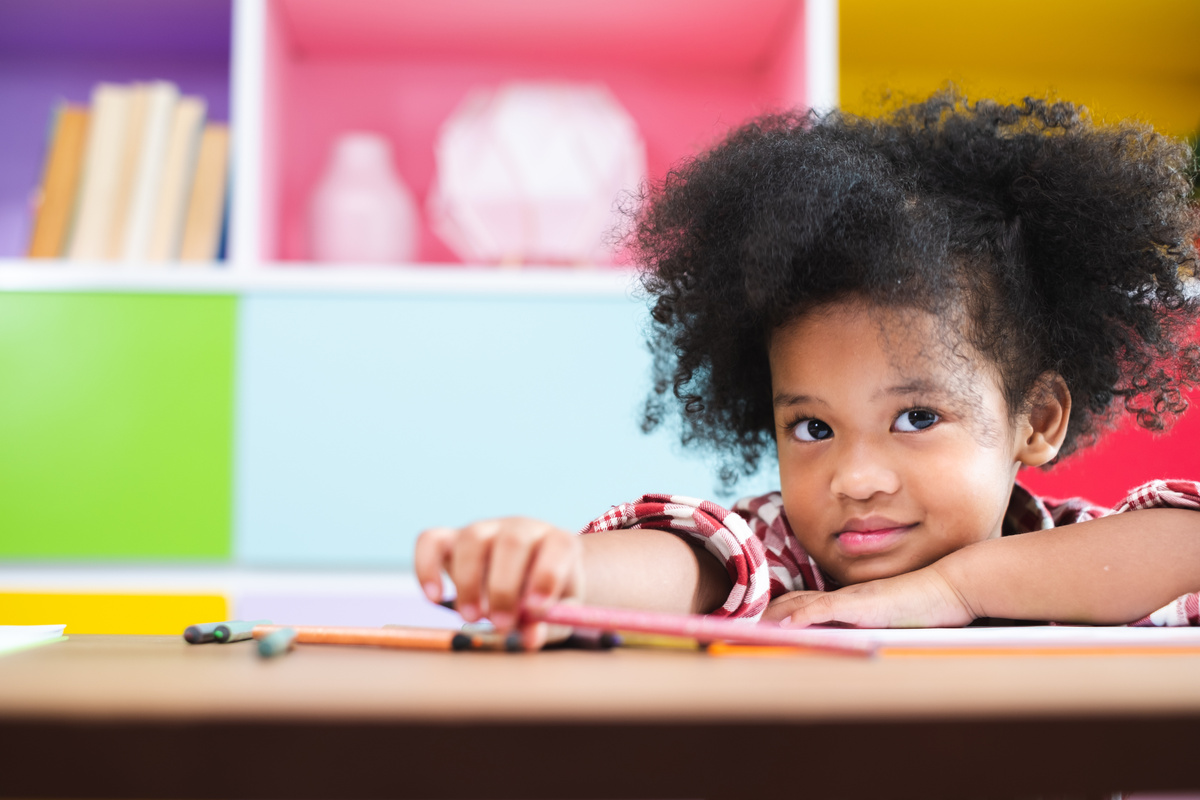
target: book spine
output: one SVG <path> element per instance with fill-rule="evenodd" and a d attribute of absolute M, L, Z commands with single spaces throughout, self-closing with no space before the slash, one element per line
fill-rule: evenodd
<path fill-rule="evenodd" d="M 124 234 L 129 214 L 134 187 L 136 171 L 140 161 L 140 154 L 143 149 L 149 98 L 149 87 L 144 84 L 131 85 L 126 135 L 120 152 L 116 180 L 111 201 L 111 222 L 107 242 L 106 259 L 115 260 L 122 258 Z"/>
<path fill-rule="evenodd" d="M 180 250 L 180 261 L 209 262 L 216 260 L 224 214 L 229 150 L 229 131 L 226 125 L 218 123 L 209 123 L 205 128 L 202 136 Z"/>
<path fill-rule="evenodd" d="M 142 261 L 148 252 L 156 205 L 164 168 L 168 143 L 175 109 L 179 96 L 178 88 L 170 82 L 157 82 L 150 85 L 146 122 L 139 162 L 137 166 L 128 215 L 122 237 L 121 257 L 130 264 Z"/>
<path fill-rule="evenodd" d="M 186 96 L 179 100 L 174 113 L 161 180 L 146 260 L 150 262 L 162 262 L 174 260 L 178 258 L 186 204 L 190 194 L 200 136 L 205 119 L 206 105 L 201 98 Z"/>
<path fill-rule="evenodd" d="M 39 192 L 35 220 L 28 251 L 30 258 L 59 258 L 63 256 L 69 232 L 69 225 L 78 187 L 89 115 L 85 107 L 65 104 L 57 109 Z"/>
<path fill-rule="evenodd" d="M 130 107 L 130 93 L 127 87 L 101 83 L 92 91 L 92 123 L 89 128 L 85 149 L 83 169 L 67 254 L 71 260 L 98 260 L 108 256 L 108 238 L 111 231 L 113 203 L 120 166 L 120 159 L 127 130 Z"/>

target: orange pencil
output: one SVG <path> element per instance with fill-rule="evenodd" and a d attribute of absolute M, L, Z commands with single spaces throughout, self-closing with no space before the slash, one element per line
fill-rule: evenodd
<path fill-rule="evenodd" d="M 470 649 L 471 639 L 454 630 L 423 628 L 375 628 L 369 627 L 256 625 L 253 630 L 254 639 L 261 639 L 279 629 L 289 627 L 296 631 L 296 643 L 317 644 L 363 645 L 406 649 L 447 651 L 452 650 Z"/>

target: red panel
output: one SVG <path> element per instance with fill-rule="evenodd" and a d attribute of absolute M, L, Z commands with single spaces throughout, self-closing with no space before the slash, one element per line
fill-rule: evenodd
<path fill-rule="evenodd" d="M 1131 419 L 1103 438 L 1093 447 L 1070 457 L 1050 471 L 1024 470 L 1018 479 L 1035 493 L 1060 497 L 1081 496 L 1106 505 L 1116 505 L 1132 487 L 1156 478 L 1181 478 L 1200 480 L 1200 390 L 1191 394 L 1191 408 L 1169 432 L 1157 435 L 1137 427 Z"/>

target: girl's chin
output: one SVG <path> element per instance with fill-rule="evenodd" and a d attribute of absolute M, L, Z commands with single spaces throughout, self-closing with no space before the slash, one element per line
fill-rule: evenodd
<path fill-rule="evenodd" d="M 894 558 L 876 558 L 858 563 L 842 564 L 837 574 L 830 573 L 842 586 L 846 586 L 894 577 L 913 571 L 915 567 L 905 561 Z"/>

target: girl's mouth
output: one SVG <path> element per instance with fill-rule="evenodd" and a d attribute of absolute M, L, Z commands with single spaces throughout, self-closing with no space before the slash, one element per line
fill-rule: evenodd
<path fill-rule="evenodd" d="M 908 525 L 864 530 L 847 530 L 835 535 L 838 547 L 844 554 L 853 556 L 868 555 L 885 551 L 897 544 L 914 525 Z"/>

